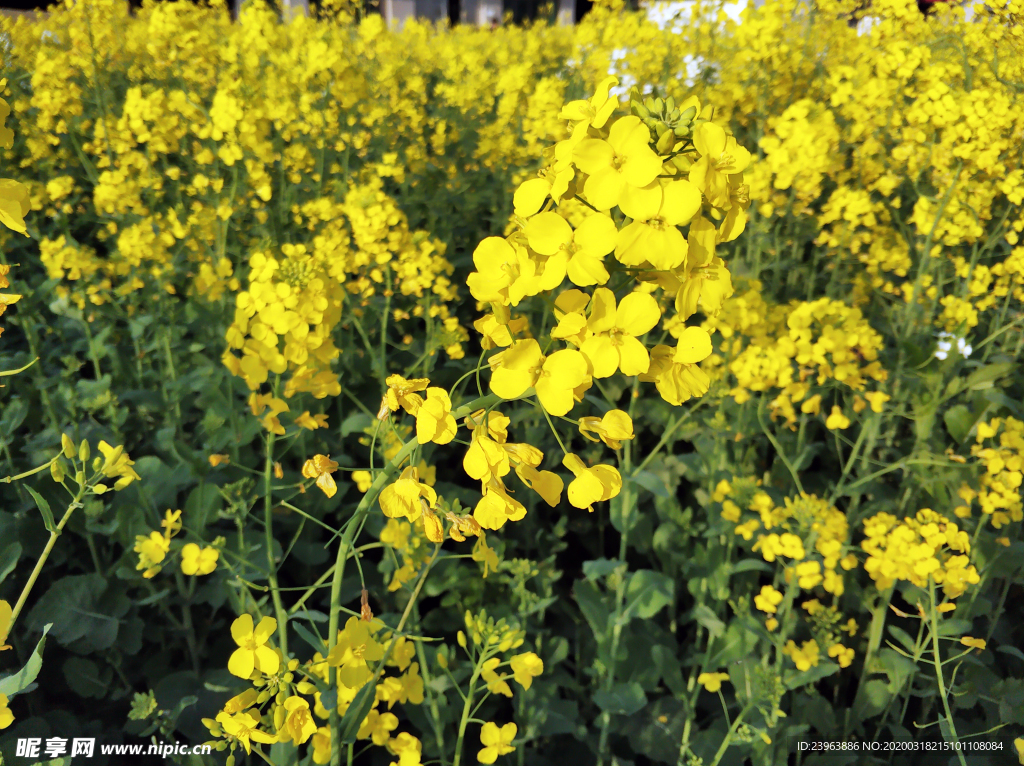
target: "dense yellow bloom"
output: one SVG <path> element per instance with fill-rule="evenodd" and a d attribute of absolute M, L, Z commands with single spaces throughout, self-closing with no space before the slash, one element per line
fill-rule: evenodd
<path fill-rule="evenodd" d="M 719 126 L 713 123 L 705 122 L 698 126 L 693 137 L 694 145 L 702 157 L 689 169 L 689 181 L 700 189 L 712 205 L 722 208 L 729 207 L 729 175 L 742 173 L 750 163 L 751 157 L 748 151 L 740 145 Z"/>
<path fill-rule="evenodd" d="M 231 635 L 238 647 L 231 655 L 228 662 L 228 670 L 234 675 L 247 680 L 255 670 L 267 675 L 272 675 L 277 672 L 280 662 L 278 653 L 266 644 L 277 629 L 277 621 L 270 617 L 263 617 L 255 628 L 252 616 L 244 613 L 231 624 Z"/>
<path fill-rule="evenodd" d="M 855 653 L 853 649 L 845 647 L 842 643 L 838 643 L 831 646 L 828 651 L 828 656 L 836 659 L 841 668 L 849 667 L 852 663 Z"/>
<path fill-rule="evenodd" d="M 357 734 L 357 739 L 371 739 L 374 745 L 384 746 L 390 738 L 391 734 L 399 725 L 399 720 L 395 715 L 389 712 L 380 712 L 372 709 L 362 724 Z"/>
<path fill-rule="evenodd" d="M 385 395 L 385 400 L 388 410 L 393 413 L 403 409 L 415 417 L 424 400 L 415 392 L 426 391 L 429 385 L 429 379 L 417 379 L 407 380 L 398 374 L 393 374 L 386 379 L 387 391 Z"/>
<path fill-rule="evenodd" d="M 559 284 L 566 274 L 574 284 L 581 286 L 604 284 L 609 280 L 609 274 L 603 262 L 605 256 L 612 252 L 618 231 L 613 220 L 605 215 L 596 214 L 588 216 L 574 230 L 562 215 L 546 211 L 531 218 L 524 227 L 524 232 L 531 248 L 542 255 L 551 256 L 545 264 L 545 280 L 557 278 Z"/>
<path fill-rule="evenodd" d="M 148 536 L 136 535 L 136 542 L 133 551 L 139 554 L 139 562 L 135 568 L 143 572 L 143 577 L 150 579 L 156 575 L 161 569 L 160 564 L 165 558 L 169 551 L 170 543 L 169 539 L 159 532 L 153 530 Z"/>
<path fill-rule="evenodd" d="M 588 100 L 577 100 L 566 103 L 559 114 L 559 118 L 578 122 L 585 125 L 599 129 L 603 127 L 613 113 L 618 104 L 617 99 L 609 94 L 610 89 L 618 83 L 618 79 L 614 77 L 607 77 L 598 84 L 594 95 Z"/>
<path fill-rule="evenodd" d="M 380 661 L 384 654 L 384 647 L 374 638 L 374 628 L 381 626 L 379 621 L 368 623 L 353 615 L 347 621 L 344 628 L 339 631 L 337 643 L 325 660 L 328 666 L 338 668 L 337 674 L 338 682 L 350 689 L 360 689 L 372 676 L 372 672 L 366 663 Z"/>
<path fill-rule="evenodd" d="M 817 666 L 820 660 L 820 650 L 817 642 L 813 640 L 804 642 L 799 648 L 793 640 L 789 640 L 783 649 L 783 653 L 790 657 L 796 666 L 798 670 L 805 671 Z"/>

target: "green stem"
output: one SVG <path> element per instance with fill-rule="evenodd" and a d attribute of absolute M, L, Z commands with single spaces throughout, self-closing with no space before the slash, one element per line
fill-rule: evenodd
<path fill-rule="evenodd" d="M 742 722 L 745 716 L 752 709 L 752 703 L 748 702 L 747 704 L 740 712 L 733 721 L 710 766 L 718 766 L 728 747 L 731 743 L 732 738 Z"/>
<path fill-rule="evenodd" d="M 344 532 L 339 541 L 331 588 L 328 645 L 328 652 L 337 645 L 340 620 L 341 592 L 346 562 L 350 554 L 357 531 L 381 492 L 401 465 L 419 446 L 416 436 L 408 440 L 393 458 L 385 465 L 361 500 L 344 528 Z M 497 395 L 491 394 L 474 400 L 452 412 L 457 421 L 478 409 L 489 407 L 502 400 Z M 332 709 L 329 723 L 332 733 L 331 766 L 340 766 L 340 718 L 336 709 Z M 336 687 L 336 676 L 332 674 L 328 684 L 332 688 Z"/>
<path fill-rule="evenodd" d="M 41 572 L 43 567 L 64 527 L 69 520 L 73 512 L 77 508 L 82 507 L 80 502 L 86 489 L 82 486 L 70 504 L 55 530 L 51 531 L 50 536 L 31 573 L 12 611 L 11 617 L 7 626 L 5 635 L 0 635 L 0 645 L 9 636 Z"/>
<path fill-rule="evenodd" d="M 273 467 L 273 450 L 276 434 L 272 432 L 267 435 L 264 474 L 264 526 L 268 581 L 277 621 L 278 644 L 282 654 L 287 662 L 288 656 L 287 629 L 288 612 L 284 609 L 278 585 L 277 570 L 273 555 L 273 504 L 272 489 Z"/>
<path fill-rule="evenodd" d="M 453 762 L 453 766 L 459 766 L 461 759 L 461 753 L 467 725 L 469 721 L 471 709 L 475 691 L 475 685 L 479 677 L 482 665 L 487 655 L 483 653 L 478 660 L 471 678 L 468 693 L 465 698 L 464 706 L 460 722 L 457 738 Z"/>
<path fill-rule="evenodd" d="M 958 744 L 959 740 L 949 705 L 947 692 L 946 692 L 942 667 L 939 643 L 938 620 L 938 611 L 936 607 L 934 579 L 929 578 L 929 589 L 931 601 L 931 614 L 932 622 L 931 626 L 933 657 L 939 693 L 953 742 Z M 956 752 L 961 766 L 967 766 L 962 748 L 957 747 Z"/>

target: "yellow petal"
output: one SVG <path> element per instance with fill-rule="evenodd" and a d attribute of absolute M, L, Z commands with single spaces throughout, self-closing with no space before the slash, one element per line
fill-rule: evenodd
<path fill-rule="evenodd" d="M 664 189 L 664 200 L 661 207 L 661 218 L 669 225 L 681 225 L 689 222 L 700 209 L 702 202 L 700 190 L 693 184 L 686 180 L 678 180 L 667 184 Z"/>
<path fill-rule="evenodd" d="M 687 327 L 680 335 L 673 360 L 681 364 L 696 364 L 707 358 L 713 351 L 710 337 L 705 329 L 698 327 Z"/>
<path fill-rule="evenodd" d="M 246 679 L 252 674 L 255 666 L 255 654 L 250 650 L 240 649 L 235 650 L 229 658 L 228 665 L 229 672 L 238 677 Z"/>
<path fill-rule="evenodd" d="M 648 293 L 633 292 L 623 298 L 619 304 L 615 314 L 615 326 L 621 330 L 633 336 L 640 336 L 645 334 L 655 327 L 661 319 L 661 311 L 656 299 Z"/>
<path fill-rule="evenodd" d="M 573 230 L 567 221 L 557 213 L 551 212 L 537 214 L 527 222 L 524 230 L 531 248 L 542 255 L 554 255 L 560 248 L 573 240 Z"/>
<path fill-rule="evenodd" d="M 524 217 L 532 216 L 540 210 L 551 189 L 551 184 L 543 178 L 535 178 L 526 181 L 520 185 L 514 195 L 513 200 L 515 214 Z"/>

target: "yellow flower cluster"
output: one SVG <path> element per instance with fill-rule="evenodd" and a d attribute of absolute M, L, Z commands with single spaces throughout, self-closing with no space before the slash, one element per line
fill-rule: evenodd
<path fill-rule="evenodd" d="M 712 111 L 693 96 L 676 106 L 673 100 L 632 99 L 631 114 L 616 116 L 617 100 L 608 94 L 618 79 L 606 78 L 590 99 L 566 103 L 559 116 L 568 121 L 567 136 L 549 151 L 549 162 L 537 178 L 525 181 L 515 192 L 514 230 L 504 238 L 483 239 L 473 256 L 476 269 L 467 282 L 474 297 L 492 311 L 475 325 L 492 345 L 504 348 L 490 357 L 492 390 L 504 399 L 516 399 L 532 387 L 542 407 L 552 415 L 565 416 L 597 380 L 619 372 L 656 383 L 663 398 L 675 404 L 707 391 L 707 377 L 695 366 L 712 352 L 708 332 L 681 324 L 701 306 L 711 314 L 728 291 L 714 289 L 728 284 L 727 270 L 715 256 L 716 244 L 734 239 L 744 230 L 748 200 L 742 173 L 751 160 L 748 152 L 711 117 Z M 510 310 L 526 299 L 544 293 L 556 293 L 551 340 L 567 344 L 559 350 L 547 351 L 532 337 L 517 338 L 529 329 L 521 320 L 512 324 Z M 662 322 L 663 310 L 654 294 L 658 290 L 677 310 L 671 328 L 678 345 L 648 348 L 643 339 Z M 565 203 L 579 200 L 591 211 L 584 216 L 570 214 Z M 607 287 L 614 274 L 620 274 L 618 293 Z M 566 280 L 575 287 L 561 291 Z M 678 227 L 689 226 L 686 236 Z"/>
<path fill-rule="evenodd" d="M 781 391 L 769 404 L 773 418 L 780 415 L 792 429 L 798 419 L 796 404 L 804 414 L 819 415 L 827 382 L 835 381 L 856 392 L 863 392 L 869 381 L 884 382 L 889 375 L 877 359 L 884 340 L 871 326 L 860 310 L 827 298 L 793 303 L 787 307 L 767 305 L 760 293 L 761 284 L 753 280 L 745 292 L 726 302 L 720 315 L 706 319 L 703 327 L 723 335 L 721 354 L 712 355 L 708 362 L 714 376 L 722 379 L 728 372 L 735 383 L 729 393 L 739 403 L 745 402 L 756 392 Z M 854 409 L 859 412 L 868 401 L 873 411 L 881 412 L 888 395 L 876 390 L 854 400 Z M 829 429 L 848 427 L 849 423 L 838 406 L 832 412 L 837 416 L 825 423 Z"/>
<path fill-rule="evenodd" d="M 890 588 L 897 580 L 908 581 L 920 587 L 927 587 L 930 580 L 941 586 L 946 596 L 951 599 L 961 596 L 970 584 L 977 584 L 980 580 L 978 572 L 970 562 L 970 541 L 967 533 L 945 517 L 927 508 L 919 511 L 915 517 L 907 517 L 901 521 L 891 514 L 880 513 L 864 521 L 865 538 L 861 547 L 869 555 L 864 567 L 880 589 Z"/>
<path fill-rule="evenodd" d="M 976 500 L 985 516 L 991 518 L 992 524 L 997 530 L 1012 522 L 1020 522 L 1024 517 L 1024 506 L 1021 495 L 1022 476 L 1024 476 L 1024 423 L 1012 417 L 1007 417 L 979 423 L 977 427 L 976 444 L 972 445 L 971 452 L 986 469 L 978 479 L 980 487 L 977 491 L 965 484 L 958 490 L 958 495 L 966 504 L 953 509 L 959 518 L 969 518 L 971 514 L 971 504 Z M 994 440 L 998 435 L 998 446 L 983 446 L 984 442 Z"/>
<path fill-rule="evenodd" d="M 170 541 L 181 529 L 180 510 L 172 511 L 168 509 L 162 522 L 163 532 L 153 530 L 148 535 L 137 535 L 134 550 L 140 557 L 136 569 L 143 572 L 143 578 L 152 579 L 162 568 L 162 563 L 165 559 L 170 549 Z"/>
<path fill-rule="evenodd" d="M 845 592 L 842 570 L 851 570 L 857 565 L 857 559 L 847 550 L 849 538 L 848 524 L 844 513 L 817 496 L 804 494 L 797 498 L 785 498 L 784 506 L 776 506 L 768 494 L 758 488 L 755 480 L 721 480 L 712 496 L 712 501 L 722 503 L 721 517 L 736 525 L 735 533 L 749 541 L 762 528 L 752 546 L 752 551 L 759 552 L 765 561 L 771 563 L 779 559 L 789 559 L 785 571 L 786 583 L 795 581 L 800 588 L 809 590 L 821 585 L 825 591 L 839 597 Z M 767 585 L 755 599 L 755 607 L 767 613 L 774 613 L 782 595 Z M 744 512 L 736 501 L 741 502 L 747 510 L 755 513 L 757 517 L 741 521 Z"/>
<path fill-rule="evenodd" d="M 400 757 L 401 762 L 419 766 L 420 740 L 407 733 L 392 734 L 400 722 L 391 709 L 397 704 L 422 704 L 425 685 L 415 658 L 415 645 L 403 636 L 394 636 L 379 620 L 351 617 L 339 632 L 337 643 L 326 656 L 318 651 L 308 663 L 286 658 L 270 642 L 277 628 L 277 620 L 264 616 L 257 625 L 248 613 L 235 619 L 230 631 L 237 647 L 229 659 L 228 668 L 233 675 L 251 681 L 254 686 L 229 700 L 215 718 L 202 720 L 217 741 L 213 743 L 219 750 L 242 748 L 251 753 L 251 743 L 271 744 L 282 741 L 296 745 L 310 744 L 314 763 L 324 764 L 330 761 L 331 739 L 329 727 L 318 722 L 328 720 L 331 711 L 324 706 L 318 683 L 326 682 L 334 672 L 337 683 L 337 712 L 344 716 L 360 689 L 377 677 L 374 699 L 355 736 Z M 384 676 L 380 664 L 387 654 L 385 666 L 397 669 L 398 675 Z"/>

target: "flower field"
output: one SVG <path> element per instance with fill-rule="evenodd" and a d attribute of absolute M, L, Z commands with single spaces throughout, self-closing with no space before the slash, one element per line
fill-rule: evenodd
<path fill-rule="evenodd" d="M 601 1 L 578 25 L 386 26 L 380 16 L 337 1 L 285 24 L 263 0 L 251 0 L 234 22 L 224 3 L 147 3 L 133 13 L 119 0 L 68 0 L 36 18 L 1 19 L 0 308 L 0 463 L 0 764 L 128 763 L 419 766 L 476 764 L 638 766 L 1024 765 L 1024 3 L 989 0 L 968 10 L 938 2 L 926 15 L 908 0 L 771 0 L 736 17 L 718 2 L 636 13 L 617 0 Z"/>

